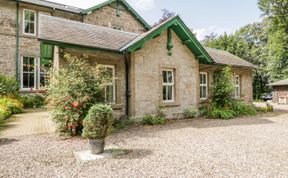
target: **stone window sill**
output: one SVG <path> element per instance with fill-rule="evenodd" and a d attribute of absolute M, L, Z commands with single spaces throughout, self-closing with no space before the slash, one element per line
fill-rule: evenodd
<path fill-rule="evenodd" d="M 169 102 L 165 103 L 167 102 L 162 102 L 160 105 L 160 107 L 177 107 L 181 105 L 177 102 Z"/>

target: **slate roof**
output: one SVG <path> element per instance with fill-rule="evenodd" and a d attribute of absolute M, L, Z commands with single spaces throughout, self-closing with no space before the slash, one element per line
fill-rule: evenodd
<path fill-rule="evenodd" d="M 216 49 L 212 48 L 205 47 L 205 49 L 212 58 L 215 63 L 218 64 L 222 64 L 235 66 L 244 67 L 254 68 L 258 68 L 258 67 L 243 59 L 230 53 L 226 51 Z"/>
<path fill-rule="evenodd" d="M 67 44 L 76 45 L 84 47 L 97 48 L 107 50 L 117 51 L 119 52 L 122 47 L 139 36 L 139 34 L 120 31 L 109 28 L 79 22 L 68 20 L 61 18 L 49 16 L 48 15 L 40 14 L 39 17 L 39 32 L 38 37 L 40 41 L 46 41 L 63 43 Z"/>
<path fill-rule="evenodd" d="M 84 10 L 83 9 L 71 6 L 58 3 L 48 1 L 44 0 L 19 0 L 19 2 L 31 4 L 40 6 L 47 7 L 60 10 L 65 11 L 76 13 L 80 13 Z"/>
<path fill-rule="evenodd" d="M 288 79 L 284 79 L 286 80 L 282 80 L 274 83 L 268 84 L 271 86 L 288 86 Z"/>
<path fill-rule="evenodd" d="M 120 52 L 124 51 L 132 45 L 136 43 L 145 38 L 159 28 L 176 17 L 169 19 L 158 26 L 145 33 L 141 34 L 120 31 L 105 27 L 98 26 L 84 23 L 46 15 L 40 13 L 39 18 L 39 32 L 38 37 L 40 41 L 46 41 L 56 43 L 60 43 L 70 45 L 74 45 L 83 47 L 94 48 L 113 51 Z M 215 64 L 222 64 L 242 67 L 257 68 L 258 67 L 243 59 L 228 52 L 221 50 L 210 48 L 205 47 L 205 49 Z"/>

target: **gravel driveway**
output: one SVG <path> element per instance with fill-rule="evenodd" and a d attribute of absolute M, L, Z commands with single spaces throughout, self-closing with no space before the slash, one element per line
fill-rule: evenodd
<path fill-rule="evenodd" d="M 55 135 L 36 135 L 2 139 L 0 143 L 0 177 L 116 177 L 270 177 L 288 177 L 288 112 L 281 111 L 275 113 L 249 118 L 240 118 L 228 121 L 218 120 L 208 120 L 202 119 L 183 121 L 179 121 L 162 126 L 152 127 L 143 127 L 124 130 L 107 138 L 107 145 L 115 144 L 124 149 L 128 149 L 128 154 L 116 158 L 84 163 L 77 163 L 72 152 L 87 149 L 87 145 L 86 141 L 80 138 L 67 139 L 65 140 L 60 138 Z"/>

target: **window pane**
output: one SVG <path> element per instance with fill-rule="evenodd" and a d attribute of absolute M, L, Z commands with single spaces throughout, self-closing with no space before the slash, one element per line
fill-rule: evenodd
<path fill-rule="evenodd" d="M 114 94 L 113 96 L 114 92 L 114 86 L 112 85 L 107 85 L 106 88 L 105 99 L 106 97 L 106 102 L 110 103 L 114 102 Z"/>
<path fill-rule="evenodd" d="M 40 87 L 42 87 L 46 86 L 47 82 L 47 75 L 45 74 L 40 74 Z"/>
<path fill-rule="evenodd" d="M 29 33 L 30 29 L 29 31 L 29 26 L 28 22 L 25 22 L 24 25 L 25 33 Z"/>
<path fill-rule="evenodd" d="M 167 86 L 167 100 L 171 101 L 172 99 L 173 101 L 173 86 Z"/>
<path fill-rule="evenodd" d="M 28 69 L 27 71 L 32 72 L 34 72 L 34 66 L 35 68 L 34 63 L 34 58 L 29 58 L 29 62 Z"/>
<path fill-rule="evenodd" d="M 29 12 L 30 11 L 25 11 L 25 20 L 28 20 L 30 15 Z"/>
<path fill-rule="evenodd" d="M 28 68 L 29 62 L 27 57 L 23 57 L 23 70 L 24 72 L 28 71 Z"/>
<path fill-rule="evenodd" d="M 29 88 L 29 74 L 25 73 L 23 75 L 23 88 Z"/>
<path fill-rule="evenodd" d="M 29 33 L 34 34 L 34 23 L 31 23 L 30 21 L 29 26 Z"/>
<path fill-rule="evenodd" d="M 166 86 L 163 86 L 163 101 L 166 101 L 167 99 L 167 93 Z"/>
<path fill-rule="evenodd" d="M 30 19 L 28 19 L 32 22 L 36 21 L 35 20 L 35 13 L 34 12 L 30 12 Z"/>
<path fill-rule="evenodd" d="M 163 71 L 163 83 L 167 83 L 167 71 Z"/>
<path fill-rule="evenodd" d="M 29 74 L 29 88 L 34 88 L 34 72 L 33 74 Z"/>
<path fill-rule="evenodd" d="M 167 71 L 167 82 L 169 83 L 173 83 L 173 72 L 171 71 Z"/>

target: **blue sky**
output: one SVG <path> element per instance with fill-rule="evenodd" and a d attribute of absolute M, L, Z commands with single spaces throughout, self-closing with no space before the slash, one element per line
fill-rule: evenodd
<path fill-rule="evenodd" d="M 197 34 L 197 39 L 202 40 L 204 36 L 213 32 L 219 34 L 226 32 L 231 33 L 245 25 L 256 21 L 260 21 L 261 13 L 257 7 L 257 0 L 127 0 L 142 16 L 149 24 L 155 23 L 161 16 L 161 9 L 165 8 L 175 12 L 180 15 L 189 27 L 193 29 Z M 52 1 L 57 2 L 83 8 L 87 8 L 106 0 L 49 0 Z"/>

